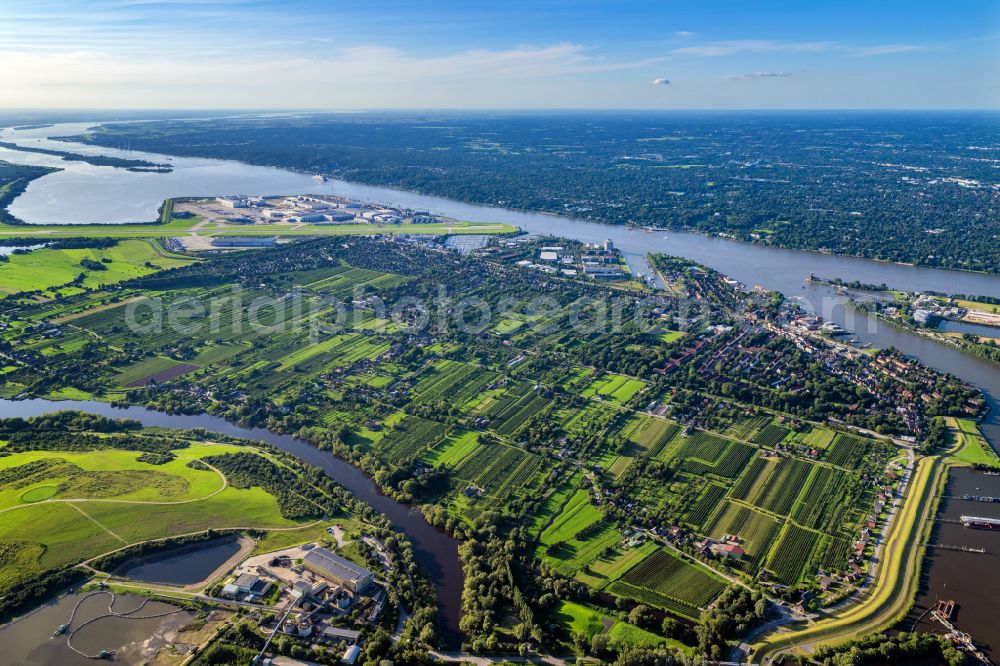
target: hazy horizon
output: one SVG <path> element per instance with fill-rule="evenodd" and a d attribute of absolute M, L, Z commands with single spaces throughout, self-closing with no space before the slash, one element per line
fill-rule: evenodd
<path fill-rule="evenodd" d="M 720 1 L 698 5 L 637 0 L 618 2 L 553 0 L 466 3 L 442 0 L 415 5 L 395 0 L 324 2 L 316 0 L 192 0 L 157 2 L 131 0 L 7 0 L 0 9 L 0 64 L 5 72 L 0 108 L 23 110 L 131 109 L 142 110 L 528 110 L 996 110 L 1000 105 L 1000 5 L 984 0 L 964 3 L 960 10 L 935 2 L 883 2 L 798 3 Z"/>

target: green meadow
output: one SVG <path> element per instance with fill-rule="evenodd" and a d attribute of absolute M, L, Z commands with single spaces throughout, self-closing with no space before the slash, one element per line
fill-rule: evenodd
<path fill-rule="evenodd" d="M 221 472 L 206 467 L 198 469 L 188 465 L 194 460 L 227 453 L 256 452 L 255 448 L 232 445 L 194 444 L 173 451 L 174 457 L 161 465 L 140 461 L 141 452 L 110 449 L 87 451 L 30 451 L 0 457 L 0 551 L 0 591 L 47 570 L 63 567 L 133 543 L 211 529 L 238 528 L 286 528 L 304 524 L 283 518 L 276 498 L 260 487 L 234 488 Z"/>

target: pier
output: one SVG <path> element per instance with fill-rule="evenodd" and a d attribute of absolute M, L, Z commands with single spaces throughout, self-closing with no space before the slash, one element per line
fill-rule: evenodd
<path fill-rule="evenodd" d="M 963 500 L 970 501 L 989 503 L 1000 503 L 1000 497 L 988 496 L 984 496 L 968 494 L 964 494 L 962 497 Z"/>
<path fill-rule="evenodd" d="M 932 544 L 933 548 L 971 553 L 986 554 L 987 552 L 986 548 L 960 545 L 940 544 Z"/>
<path fill-rule="evenodd" d="M 986 666 L 992 666 L 991 662 L 977 647 L 969 634 L 961 631 L 950 621 L 957 602 L 953 600 L 938 600 L 930 613 L 932 618 L 944 626 L 948 632 L 947 637 L 957 646 Z"/>

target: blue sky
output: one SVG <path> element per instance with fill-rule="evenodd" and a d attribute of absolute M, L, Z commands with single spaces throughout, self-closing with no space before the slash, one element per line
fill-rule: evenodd
<path fill-rule="evenodd" d="M 0 5 L 0 107 L 11 108 L 639 108 L 662 109 L 807 108 L 994 108 L 1000 107 L 1000 3 L 989 1 L 955 2 L 910 0 L 754 1 L 507 0 L 503 1 L 273 0 L 1 0 Z"/>

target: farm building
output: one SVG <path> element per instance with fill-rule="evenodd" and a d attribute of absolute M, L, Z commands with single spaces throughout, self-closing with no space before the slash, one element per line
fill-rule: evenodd
<path fill-rule="evenodd" d="M 743 548 L 737 544 L 729 542 L 719 544 L 715 544 L 711 546 L 712 553 L 719 557 L 737 559 L 741 559 L 746 554 Z"/>
<path fill-rule="evenodd" d="M 323 548 L 315 548 L 307 553 L 303 559 L 304 566 L 314 573 L 355 593 L 362 591 L 372 583 L 374 576 L 372 572 Z"/>
<path fill-rule="evenodd" d="M 360 632 L 358 631 L 339 627 L 325 626 L 320 635 L 322 640 L 328 643 L 346 642 L 352 644 L 356 643 L 360 636 Z"/>

